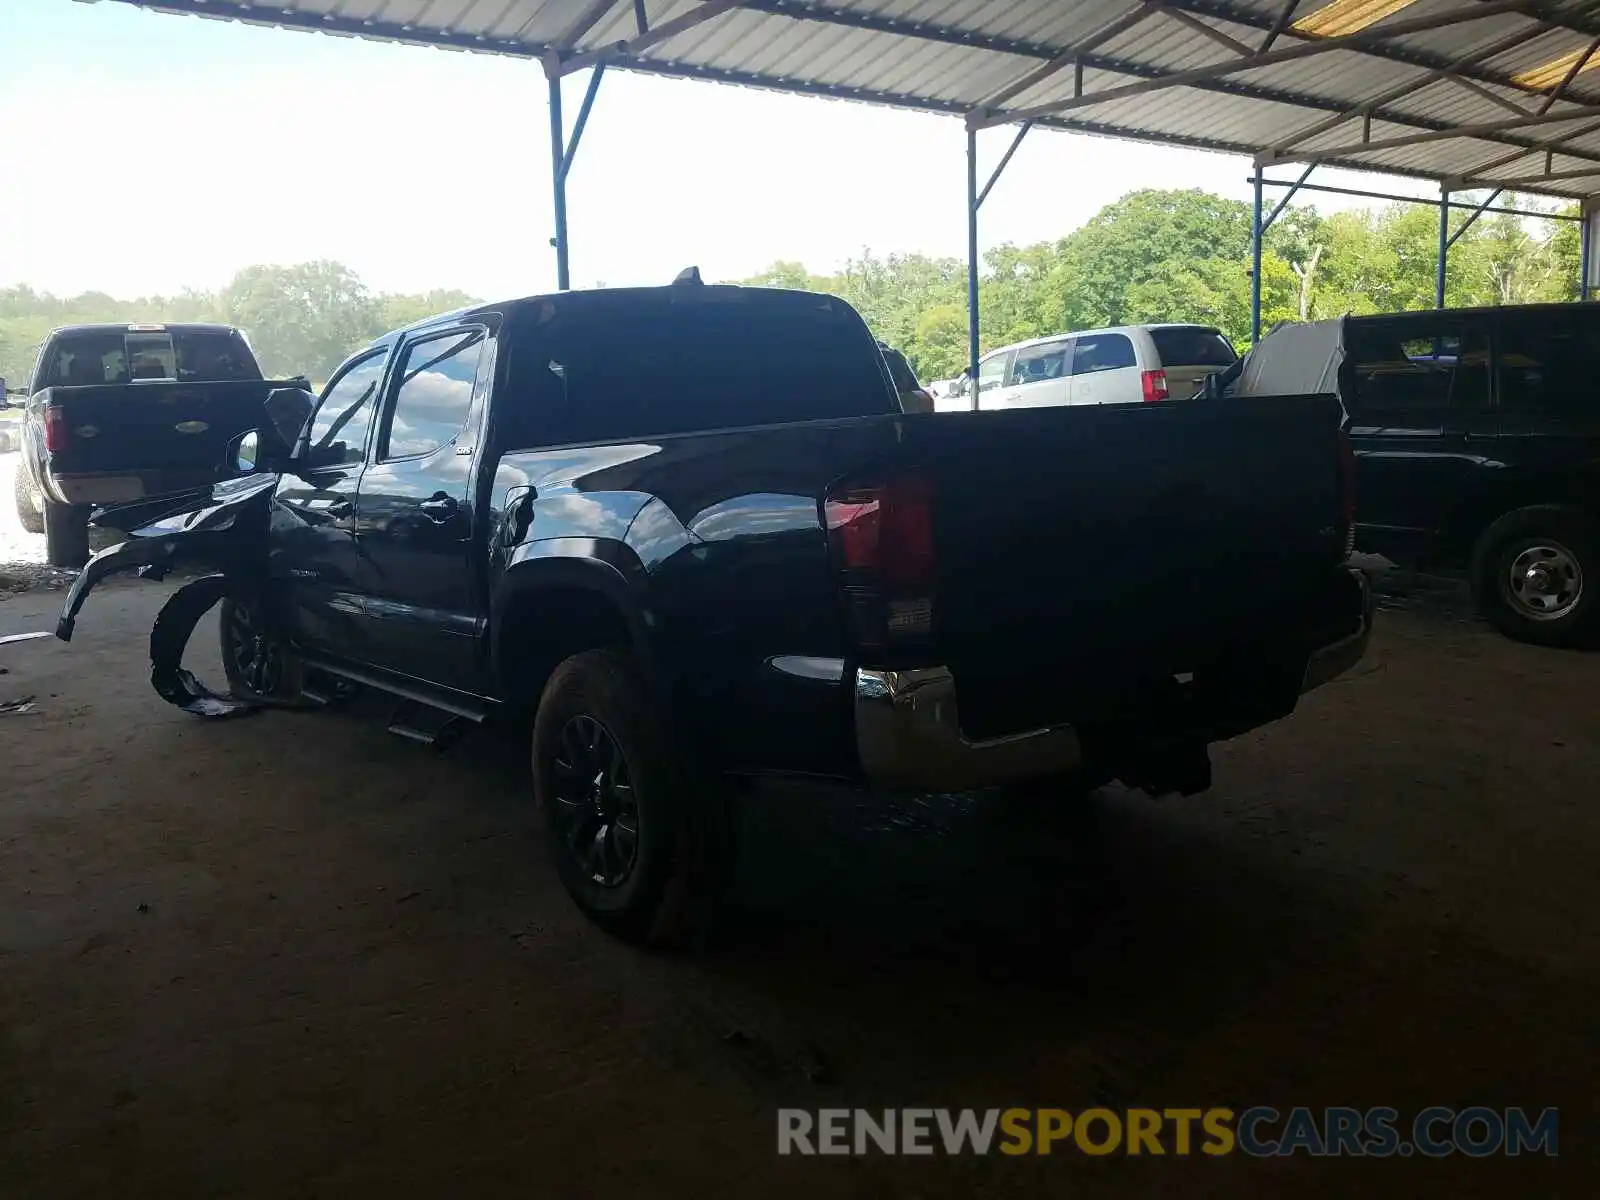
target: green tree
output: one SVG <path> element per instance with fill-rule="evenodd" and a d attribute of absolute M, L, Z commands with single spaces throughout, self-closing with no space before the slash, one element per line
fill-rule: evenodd
<path fill-rule="evenodd" d="M 302 373 L 323 380 L 355 348 L 370 338 L 378 322 L 379 304 L 351 269 L 328 260 L 288 266 L 252 266 L 240 271 L 220 294 L 220 306 L 226 320 L 247 330 L 265 373 L 270 377 Z"/>

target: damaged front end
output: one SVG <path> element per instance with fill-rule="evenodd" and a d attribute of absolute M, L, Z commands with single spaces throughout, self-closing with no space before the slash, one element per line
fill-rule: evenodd
<path fill-rule="evenodd" d="M 303 434 L 316 401 L 304 388 L 273 389 L 264 403 L 266 423 L 234 440 L 225 470 L 237 474 L 207 488 L 109 506 L 95 511 L 92 523 L 126 533 L 129 540 L 93 555 L 71 587 L 55 635 L 70 642 L 77 617 L 90 591 L 109 576 L 130 571 L 158 581 L 177 567 L 210 569 L 211 573 L 179 587 L 159 612 L 151 633 L 152 684 L 163 699 L 195 715 L 214 718 L 240 715 L 284 702 L 271 694 L 233 686 L 234 695 L 217 696 L 181 666 L 184 648 L 202 616 L 225 598 L 256 636 L 258 654 L 267 639 L 283 645 L 267 584 L 268 531 L 279 474 L 311 459 Z"/>
<path fill-rule="evenodd" d="M 130 572 L 159 581 L 177 567 L 213 571 L 180 587 L 160 610 L 150 634 L 151 683 L 163 699 L 197 716 L 215 718 L 245 715 L 269 702 L 265 696 L 218 696 L 181 666 L 185 646 L 202 616 L 227 596 L 260 611 L 265 593 L 268 521 L 278 475 L 266 472 L 223 482 L 207 490 L 108 507 L 95 513 L 95 524 L 127 532 L 128 540 L 95 554 L 71 586 L 54 634 L 63 641 L 71 641 L 77 617 L 89 594 L 105 577 Z"/>

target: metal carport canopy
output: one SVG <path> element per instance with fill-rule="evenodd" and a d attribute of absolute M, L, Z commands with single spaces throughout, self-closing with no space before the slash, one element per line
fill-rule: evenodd
<path fill-rule="evenodd" d="M 560 77 L 589 68 L 617 68 L 960 115 L 969 130 L 969 286 L 976 304 L 976 207 L 976 132 L 994 126 L 1044 127 L 1248 155 L 1259 170 L 1274 163 L 1322 164 L 1438 180 L 1445 193 L 1475 187 L 1510 188 L 1578 198 L 1589 213 L 1600 204 L 1600 18 L 1595 0 L 259 0 L 119 0 L 149 9 L 539 60 L 550 77 L 559 282 L 566 287 L 564 181 L 601 72 L 595 71 L 569 143 L 560 119 Z"/>

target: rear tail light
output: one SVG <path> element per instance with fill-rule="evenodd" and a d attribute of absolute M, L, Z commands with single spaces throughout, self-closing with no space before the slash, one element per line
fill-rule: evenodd
<path fill-rule="evenodd" d="M 1169 399 L 1169 393 L 1167 380 L 1164 370 L 1156 370 L 1141 372 L 1142 398 L 1144 402 L 1153 402 Z"/>
<path fill-rule="evenodd" d="M 824 501 L 825 522 L 840 566 L 850 621 L 858 645 L 880 647 L 923 639 L 931 632 L 935 560 L 932 518 L 932 487 L 929 478 L 915 473 L 895 476 L 878 484 L 848 484 L 834 490 Z"/>
<path fill-rule="evenodd" d="M 45 407 L 43 412 L 46 450 L 51 453 L 60 453 L 66 449 L 69 441 L 69 431 L 66 421 L 66 414 L 63 408 L 52 405 Z"/>
<path fill-rule="evenodd" d="M 1354 536 L 1356 501 L 1356 464 L 1352 445 L 1346 430 L 1340 429 L 1337 436 L 1338 482 L 1340 506 L 1340 530 L 1345 556 L 1349 557 L 1355 551 Z"/>

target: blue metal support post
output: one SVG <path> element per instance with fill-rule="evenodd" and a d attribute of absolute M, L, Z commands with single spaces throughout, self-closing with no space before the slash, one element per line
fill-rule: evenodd
<path fill-rule="evenodd" d="M 1593 289 L 1591 279 L 1593 272 L 1593 233 L 1597 215 L 1591 209 L 1591 205 L 1586 203 L 1583 207 L 1583 220 L 1580 226 L 1580 281 L 1579 296 L 1580 300 L 1587 301 L 1592 298 Z"/>
<path fill-rule="evenodd" d="M 558 290 L 570 290 L 569 245 L 566 194 L 566 182 L 593 106 L 605 68 L 603 60 L 593 67 L 570 141 L 566 138 L 562 107 L 561 84 L 561 69 L 559 59 L 552 57 L 545 62 L 548 84 L 552 165 L 553 207 L 555 234 L 550 243 L 556 250 Z"/>
<path fill-rule="evenodd" d="M 1025 121 L 1021 125 L 1008 148 L 981 190 L 977 186 L 977 131 L 969 125 L 967 132 L 968 178 L 967 182 L 968 218 L 968 279 L 969 369 L 971 384 L 972 409 L 978 408 L 977 376 L 980 351 L 979 315 L 978 211 L 1020 146 L 1032 126 L 1032 121 Z"/>
<path fill-rule="evenodd" d="M 973 410 L 978 408 L 978 363 L 980 351 L 979 326 L 977 143 L 977 131 L 969 126 L 967 133 L 967 215 L 969 358 L 969 392 Z"/>
<path fill-rule="evenodd" d="M 1251 345 L 1259 343 L 1261 336 L 1261 295 L 1262 245 L 1264 232 L 1263 221 L 1263 170 L 1259 162 L 1255 168 L 1253 183 L 1254 189 L 1251 246 Z"/>
<path fill-rule="evenodd" d="M 564 160 L 565 156 L 565 140 L 559 68 L 554 69 L 547 63 L 553 195 L 554 236 L 550 241 L 556 252 L 557 288 L 563 291 L 570 289 L 570 280 Z"/>
<path fill-rule="evenodd" d="M 1435 308 L 1441 310 L 1445 307 L 1448 253 L 1450 244 L 1449 229 L 1449 216 L 1450 208 L 1449 191 L 1442 188 L 1439 209 L 1439 226 L 1435 289 Z"/>

